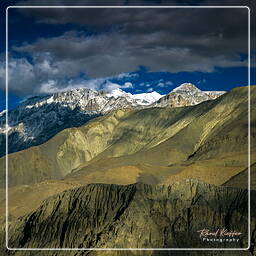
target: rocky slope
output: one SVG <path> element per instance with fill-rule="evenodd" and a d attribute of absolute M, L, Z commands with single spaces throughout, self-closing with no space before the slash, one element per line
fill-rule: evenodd
<path fill-rule="evenodd" d="M 204 101 L 211 100 L 215 99 L 225 93 L 225 91 L 202 91 L 199 89 L 194 85 L 190 83 L 184 83 L 170 92 L 170 93 L 161 98 L 153 104 L 153 106 L 162 107 L 170 106 L 171 107 L 177 107 L 190 106 L 198 104 Z"/>
<path fill-rule="evenodd" d="M 105 116 L 92 120 L 88 125 L 64 130 L 42 145 L 34 147 L 9 155 L 9 186 L 25 184 L 32 184 L 43 180 L 67 177 L 85 183 L 101 182 L 106 183 L 128 184 L 140 181 L 151 184 L 162 183 L 170 183 L 189 177 L 197 179 L 202 179 L 206 182 L 221 185 L 232 177 L 245 169 L 247 165 L 247 136 L 248 132 L 247 127 L 248 120 L 246 114 L 248 109 L 247 88 L 240 87 L 233 90 L 214 101 L 207 101 L 195 106 L 180 108 L 151 108 L 139 110 L 117 110 Z M 5 186 L 5 157 L 0 159 L 1 175 L 1 186 Z M 251 100 L 252 106 L 256 101 L 256 87 L 251 88 Z M 255 154 L 255 133 L 252 129 L 252 153 Z M 255 122 L 256 115 L 253 115 L 256 108 L 252 108 L 252 122 Z"/>
<path fill-rule="evenodd" d="M 74 89 L 69 91 L 57 93 L 52 95 L 30 98 L 24 102 L 17 108 L 9 112 L 8 124 L 8 128 L 9 139 L 8 144 L 10 153 L 43 143 L 62 130 L 66 128 L 77 127 L 98 116 L 106 114 L 113 110 L 126 108 L 133 109 L 147 108 L 151 106 L 164 106 L 160 98 L 163 96 L 156 92 L 136 94 L 127 93 L 117 88 L 111 92 L 100 92 L 89 89 Z M 6 130 L 5 123 L 5 114 L 3 111 L 0 116 L 0 156 L 5 155 L 5 134 Z M 218 97 L 220 92 L 211 92 L 213 96 L 197 98 L 197 94 L 190 92 L 188 87 L 186 92 L 189 99 L 190 105 L 196 104 L 204 100 L 212 99 Z M 183 103 L 177 103 L 176 106 L 182 106 Z M 161 102 L 154 105 L 160 99 Z M 183 106 L 188 105 L 186 102 Z M 207 95 L 198 89 L 203 94 Z"/>
<path fill-rule="evenodd" d="M 100 184 L 92 184 L 72 190 L 68 190 L 43 202 L 41 206 L 32 213 L 10 223 L 9 236 L 9 247 L 14 248 L 39 247 L 66 248 L 162 248 L 216 247 L 247 248 L 247 190 L 214 186 L 193 180 L 187 180 L 170 186 L 156 186 L 141 184 L 134 184 L 125 186 Z M 197 231 L 209 227 L 213 229 L 224 228 L 230 231 L 238 231 L 242 233 L 239 237 L 239 242 L 228 242 L 216 243 L 202 241 Z M 20 252 L 12 252 L 12 255 L 44 255 L 44 251 L 30 252 L 32 251 Z M 84 255 L 83 252 L 70 251 L 68 255 Z M 255 211 L 252 211 L 252 220 L 255 224 Z M 56 252 L 50 252 L 49 255 L 56 255 Z M 253 210 L 256 204 L 251 204 Z M 105 255 L 103 251 L 98 255 Z"/>

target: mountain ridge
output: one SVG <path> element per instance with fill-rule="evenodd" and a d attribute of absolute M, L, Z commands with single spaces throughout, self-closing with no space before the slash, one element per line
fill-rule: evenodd
<path fill-rule="evenodd" d="M 5 113 L 0 114 L 0 156 L 5 155 L 5 134 L 8 130 L 8 147 L 9 153 L 16 152 L 45 142 L 62 130 L 66 128 L 81 126 L 93 118 L 104 115 L 116 109 L 141 109 L 151 107 L 161 107 L 166 106 L 177 107 L 194 105 L 206 100 L 213 99 L 219 96 L 220 92 L 210 92 L 215 96 L 210 96 L 197 88 L 200 93 L 200 98 L 192 93 L 188 95 L 189 100 L 182 105 L 179 99 L 179 93 L 172 101 L 178 101 L 178 104 L 166 104 L 165 96 L 161 95 L 156 92 L 136 94 L 127 93 L 119 89 L 117 89 L 111 92 L 97 91 L 85 88 L 66 91 L 46 96 L 36 96 L 28 99 L 15 109 L 8 112 L 8 127 L 5 126 Z M 177 95 L 175 91 L 170 93 Z"/>
<path fill-rule="evenodd" d="M 113 181 L 112 175 L 118 183 L 123 176 L 117 177 L 118 168 L 124 166 L 134 166 L 133 176 L 127 178 L 126 182 L 136 181 L 137 178 L 154 181 L 154 177 L 157 177 L 157 181 L 177 179 L 191 175 L 196 178 L 201 173 L 207 181 L 220 185 L 246 167 L 247 158 L 245 152 L 248 140 L 247 118 L 245 114 L 248 108 L 247 95 L 247 88 L 236 88 L 214 101 L 207 101 L 195 106 L 179 108 L 149 108 L 138 110 L 117 110 L 106 115 L 92 120 L 82 127 L 65 129 L 43 144 L 20 151 L 9 155 L 9 185 L 28 184 L 48 179 L 62 177 L 69 175 L 84 182 L 94 182 L 108 179 L 108 183 Z M 212 175 L 196 170 L 203 170 L 201 164 L 206 165 L 213 171 Z M 255 102 L 256 91 L 254 86 L 251 94 L 252 98 L 251 103 Z M 5 159 L 4 157 L 0 159 L 1 167 L 4 171 Z M 218 171 L 224 172 L 221 176 L 217 175 Z M 183 161 L 187 162 L 187 167 L 182 165 Z M 190 168 L 193 161 L 197 163 Z M 144 163 L 153 166 L 148 168 Z M 1 185 L 5 185 L 4 179 L 2 180 Z M 139 164 L 143 164 L 139 168 L 135 167 Z M 253 142 L 256 136 L 252 134 Z M 158 174 L 158 169 L 164 171 Z M 221 168 L 217 167 L 219 161 Z M 26 174 L 29 170 L 30 175 Z"/>

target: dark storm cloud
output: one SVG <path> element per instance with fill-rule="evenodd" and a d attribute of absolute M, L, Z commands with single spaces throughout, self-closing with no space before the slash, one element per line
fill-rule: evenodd
<path fill-rule="evenodd" d="M 48 17 L 45 21 L 53 22 L 54 17 L 56 23 L 71 22 L 88 26 L 97 31 L 105 31 L 107 26 L 111 26 L 111 30 L 107 33 L 101 33 L 100 35 L 87 37 L 74 31 L 55 38 L 40 39 L 34 43 L 16 47 L 14 49 L 21 52 L 28 52 L 35 56 L 49 52 L 55 61 L 77 61 L 78 66 L 84 63 L 85 71 L 90 76 L 112 75 L 121 71 L 127 72 L 135 69 L 140 65 L 148 66 L 152 71 L 168 71 L 172 72 L 187 71 L 213 71 L 215 66 L 224 67 L 243 66 L 247 64 L 239 61 L 239 54 L 247 51 L 247 9 L 196 9 L 192 10 L 176 9 L 105 9 L 64 9 L 60 11 L 56 9 L 51 13 L 46 9 L 42 9 L 40 14 Z M 58 15 L 62 15 L 62 19 L 58 19 Z"/>
<path fill-rule="evenodd" d="M 195 71 L 212 72 L 217 67 L 240 67 L 247 66 L 247 61 L 241 61 L 240 54 L 247 52 L 247 9 L 207 9 L 158 9 L 150 8 L 132 9 L 120 8 L 116 9 L 98 8 L 88 9 L 49 8 L 45 9 L 20 9 L 20 13 L 28 17 L 32 17 L 38 22 L 52 25 L 74 23 L 77 27 L 76 31 L 69 31 L 60 36 L 46 38 L 42 36 L 32 43 L 24 43 L 11 48 L 17 52 L 29 54 L 32 59 L 32 63 L 25 60 L 12 62 L 15 67 L 20 66 L 25 69 L 31 79 L 26 81 L 27 87 L 35 87 L 35 81 L 41 85 L 48 81 L 52 82 L 65 77 L 69 79 L 78 75 L 82 72 L 91 78 L 107 77 L 116 75 L 123 72 L 130 72 L 136 70 L 141 65 L 148 67 L 152 71 L 163 71 L 174 72 L 187 71 L 191 72 Z M 70 1 L 57 0 L 55 1 L 37 1 L 37 5 L 68 5 Z M 136 5 L 156 4 L 152 1 L 136 1 Z M 94 36 L 88 36 L 83 32 L 88 29 L 97 32 Z M 126 4 L 133 5 L 135 1 L 119 1 L 120 5 Z M 18 4 L 33 5 L 35 1 L 29 0 Z M 162 1 L 162 4 L 173 4 L 178 5 L 176 1 Z M 85 1 L 76 1 L 76 5 L 90 5 Z M 117 1 L 111 1 L 103 4 L 115 5 Z M 95 6 L 103 1 L 95 1 Z M 209 0 L 204 3 L 210 4 Z M 190 1 L 183 1 L 185 4 Z"/>

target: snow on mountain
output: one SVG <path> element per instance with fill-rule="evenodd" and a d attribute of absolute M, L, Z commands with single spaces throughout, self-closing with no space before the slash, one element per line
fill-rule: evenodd
<path fill-rule="evenodd" d="M 114 90 L 106 94 L 107 97 L 113 97 L 116 99 L 119 97 L 126 97 L 127 100 L 131 102 L 135 102 L 138 105 L 149 105 L 153 103 L 159 99 L 164 96 L 154 91 L 149 93 L 145 93 L 135 94 L 127 93 L 122 90 L 118 88 L 119 89 L 114 89 Z"/>
<path fill-rule="evenodd" d="M 43 143 L 62 130 L 66 128 L 80 126 L 93 118 L 103 115 L 113 110 L 125 108 L 137 109 L 151 107 L 163 107 L 167 106 L 174 107 L 194 105 L 206 100 L 213 99 L 223 94 L 225 92 L 212 92 L 210 91 L 204 92 L 200 90 L 195 86 L 189 83 L 185 83 L 175 89 L 166 95 L 161 95 L 156 92 L 136 94 L 127 93 L 120 89 L 115 89 L 109 92 L 97 91 L 85 88 L 73 89 L 65 92 L 61 92 L 46 96 L 36 96 L 26 100 L 14 110 L 9 111 L 8 116 L 8 140 L 9 152 L 15 152 L 36 145 Z M 6 130 L 5 119 L 5 112 L 0 113 L 0 156 L 5 155 L 5 134 Z"/>
<path fill-rule="evenodd" d="M 157 107 L 179 107 L 190 106 L 198 104 L 204 101 L 211 100 L 215 99 L 225 93 L 225 91 L 202 91 L 194 85 L 190 83 L 183 83 L 178 87 L 174 89 L 168 94 L 164 96 L 157 101 L 153 105 Z"/>
<path fill-rule="evenodd" d="M 8 114 L 9 152 L 15 152 L 44 142 L 62 130 L 70 127 L 81 126 L 89 120 L 98 116 L 103 115 L 115 109 L 130 108 L 141 108 L 152 103 L 161 94 L 155 93 L 133 95 L 125 92 L 120 89 L 116 89 L 110 92 L 97 91 L 84 88 L 80 88 L 45 96 L 36 96 L 28 99 L 15 109 L 10 111 Z M 6 129 L 4 112 L 2 112 L 0 118 L 0 156 L 4 155 L 5 149 L 5 135 Z"/>
<path fill-rule="evenodd" d="M 119 88 L 118 88 L 116 89 L 115 89 L 111 91 L 106 94 L 107 97 L 114 97 L 116 99 L 119 97 L 132 97 L 132 94 L 124 92 L 124 91 Z"/>
<path fill-rule="evenodd" d="M 146 93 L 136 94 L 132 95 L 133 99 L 137 100 L 138 103 L 142 105 L 148 105 L 152 104 L 158 100 L 165 95 L 162 95 L 154 91 L 150 93 Z"/>
<path fill-rule="evenodd" d="M 214 99 L 224 94 L 225 93 L 227 92 L 225 91 L 204 91 L 204 93 L 205 93 L 213 99 Z"/>

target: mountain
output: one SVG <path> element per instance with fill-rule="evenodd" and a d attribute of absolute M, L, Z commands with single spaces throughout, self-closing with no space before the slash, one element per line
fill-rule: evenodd
<path fill-rule="evenodd" d="M 122 90 L 118 88 L 119 89 L 115 89 L 110 92 L 106 94 L 109 97 L 113 97 L 116 99 L 118 99 L 120 97 L 124 97 L 130 102 L 134 102 L 136 107 L 137 104 L 138 106 L 143 105 L 150 105 L 152 104 L 161 98 L 163 95 L 160 94 L 154 91 L 149 93 L 145 93 L 135 94 L 127 93 Z M 124 107 L 119 107 L 122 108 Z"/>
<path fill-rule="evenodd" d="M 202 91 L 199 89 L 194 85 L 190 83 L 184 83 L 170 92 L 170 93 L 161 98 L 153 104 L 153 106 L 162 107 L 166 107 L 168 106 L 173 107 L 177 107 L 190 106 L 198 104 L 204 101 L 211 100 L 215 99 L 225 93 L 225 91 Z"/>
<path fill-rule="evenodd" d="M 136 94 L 132 96 L 140 105 L 150 105 L 152 104 L 161 98 L 164 95 L 161 95 L 158 93 L 154 91 L 150 93 L 144 93 Z"/>
<path fill-rule="evenodd" d="M 84 184 L 91 183 L 105 183 L 128 184 L 138 182 L 154 184 L 170 184 L 188 177 L 200 179 L 212 184 L 221 185 L 237 174 L 244 170 L 247 166 L 248 134 L 248 99 L 248 87 L 242 87 L 234 89 L 213 101 L 207 101 L 195 106 L 175 108 L 149 108 L 136 110 L 128 109 L 114 111 L 104 116 L 92 120 L 84 126 L 64 130 L 43 144 L 20 151 L 9 155 L 9 186 L 31 184 L 45 180 L 63 178 Z M 1 171 L 0 176 L 1 186 L 5 186 L 4 172 L 5 168 L 5 157 L 1 157 L 0 162 Z M 251 140 L 251 153 L 255 154 L 256 136 L 252 129 Z M 256 87 L 251 85 L 251 104 L 256 103 Z M 251 119 L 252 124 L 256 121 L 255 108 L 252 108 Z"/>
<path fill-rule="evenodd" d="M 36 96 L 28 99 L 15 109 L 8 112 L 8 147 L 9 153 L 16 152 L 45 142 L 62 130 L 71 127 L 78 127 L 84 124 L 94 118 L 108 113 L 117 109 L 137 109 L 146 108 L 154 106 L 163 106 L 165 101 L 163 96 L 156 92 L 136 94 L 126 93 L 120 89 L 116 89 L 110 92 L 97 91 L 89 89 L 84 88 L 80 89 L 75 89 L 46 96 Z M 5 155 L 5 134 L 6 130 L 5 123 L 5 111 L 0 114 L 0 156 Z M 195 95 L 188 89 L 186 92 L 189 98 Z M 197 102 L 191 99 L 190 102 Z M 180 102 L 177 106 L 183 105 Z M 214 91 L 210 94 L 216 94 Z M 160 103 L 155 104 L 158 100 Z M 209 98 L 201 100 L 208 100 Z"/>
<path fill-rule="evenodd" d="M 100 92 L 88 89 L 75 89 L 69 91 L 58 93 L 52 95 L 41 97 L 36 96 L 28 99 L 15 109 L 10 111 L 8 120 L 9 146 L 9 152 L 11 153 L 36 145 L 43 143 L 63 129 L 71 127 L 77 127 L 86 123 L 87 121 L 116 109 L 129 108 L 139 108 L 151 104 L 157 99 L 158 99 L 162 96 L 155 92 L 147 94 L 137 94 L 133 95 L 129 93 L 122 92 L 119 88 L 110 93 Z M 5 155 L 5 112 L 3 112 L 0 117 L 0 156 Z"/>
<path fill-rule="evenodd" d="M 256 150 L 256 134 L 255 130 L 256 116 L 256 86 L 235 88 L 214 100 L 209 100 L 196 105 L 184 107 L 155 107 L 131 108 L 113 110 L 80 126 L 64 129 L 42 144 L 8 155 L 8 192 L 9 246 L 14 247 L 139 247 L 233 247 L 247 247 L 248 203 L 248 88 L 251 92 L 251 178 L 255 178 Z M 240 243 L 203 243 L 200 239 L 197 230 L 202 228 L 235 230 L 242 232 Z M 195 255 L 216 255 L 215 250 L 211 253 L 199 251 L 188 252 L 154 251 L 69 251 L 69 255 L 139 255 Z M 6 157 L 1 157 L 0 162 L 0 211 L 0 241 L 4 244 L 5 234 L 4 230 L 5 204 L 5 171 Z M 252 180 L 251 203 L 251 255 L 255 255 L 254 244 L 256 231 L 255 200 L 255 182 Z M 11 251 L 0 249 L 0 255 L 39 255 L 44 256 L 46 251 Z M 221 252 L 221 256 L 247 256 L 249 251 L 232 251 Z M 47 251 L 48 256 L 65 256 L 67 251 Z M 111 100 L 121 96 L 107 95 Z"/>
<path fill-rule="evenodd" d="M 140 183 L 122 186 L 123 185 L 91 184 L 63 192 L 46 200 L 34 211 L 18 219 L 10 222 L 9 235 L 9 248 L 38 248 L 42 247 L 55 248 L 175 248 L 183 247 L 190 248 L 220 247 L 235 248 L 246 248 L 248 243 L 247 238 L 247 226 L 248 222 L 247 205 L 248 192 L 242 189 L 222 187 L 218 187 L 193 180 L 188 180 L 168 186 L 162 186 L 148 185 Z M 204 243 L 198 231 L 206 228 L 217 229 L 226 229 L 243 233 L 238 236 L 239 242 Z M 6 255 L 35 255 L 32 251 L 9 251 Z M 98 252 L 87 252 L 86 255 L 109 255 L 107 250 Z M 255 197 L 252 198 L 252 222 L 255 223 Z M 59 255 L 55 250 L 46 255 Z M 78 255 L 76 251 L 70 251 L 68 255 Z M 43 251 L 37 251 L 36 255 L 45 255 Z M 1 241 L 4 235 L 3 230 L 0 234 Z M 120 255 L 120 253 L 111 252 L 111 255 Z M 135 252 L 131 255 L 140 255 Z M 231 255 L 236 255 L 231 251 Z"/>

